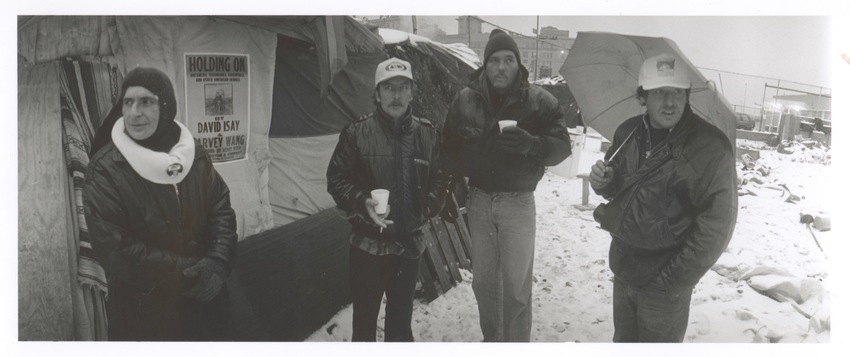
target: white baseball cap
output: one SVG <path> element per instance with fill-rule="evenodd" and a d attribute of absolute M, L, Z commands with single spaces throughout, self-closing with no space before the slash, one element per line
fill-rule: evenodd
<path fill-rule="evenodd" d="M 669 54 L 662 54 L 646 59 L 643 63 L 639 72 L 638 83 L 644 90 L 649 90 L 664 87 L 671 87 L 685 89 L 691 88 L 690 82 L 684 60 Z"/>
<path fill-rule="evenodd" d="M 393 57 L 378 64 L 375 75 L 375 85 L 376 87 L 382 82 L 391 78 L 399 76 L 413 80 L 411 66 L 409 62 Z"/>

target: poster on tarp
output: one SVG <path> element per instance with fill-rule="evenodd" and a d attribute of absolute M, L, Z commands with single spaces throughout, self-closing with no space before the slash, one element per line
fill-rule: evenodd
<path fill-rule="evenodd" d="M 202 144 L 214 163 L 231 162 L 247 158 L 250 116 L 250 89 L 249 58 L 248 54 L 196 53 L 185 53 L 185 77 L 187 124 L 194 138 Z"/>

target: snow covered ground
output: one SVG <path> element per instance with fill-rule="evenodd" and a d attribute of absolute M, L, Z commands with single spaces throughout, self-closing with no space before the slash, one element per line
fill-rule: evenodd
<path fill-rule="evenodd" d="M 739 175 L 751 178 L 740 189 L 738 220 L 733 238 L 715 268 L 708 272 L 696 287 L 692 297 L 690 321 L 684 342 L 730 342 L 739 343 L 762 342 L 830 342 L 830 276 L 827 265 L 833 240 L 832 231 L 822 232 L 799 222 L 801 214 L 829 216 L 830 166 L 822 164 L 825 151 L 816 149 L 799 150 L 794 154 L 784 154 L 765 148 L 758 162 L 768 175 L 739 171 Z M 532 342 L 610 342 L 613 334 L 612 303 L 612 274 L 608 267 L 607 255 L 610 236 L 593 221 L 592 212 L 579 210 L 574 205 L 581 203 L 581 180 L 547 173 L 540 182 L 535 193 L 537 201 L 537 235 L 534 271 Z M 463 271 L 464 281 L 430 303 L 414 300 L 413 330 L 416 341 L 445 342 L 462 341 L 477 342 L 483 339 L 478 323 L 477 305 L 471 287 L 472 272 Z M 348 305 L 306 341 L 350 341 L 352 309 Z M 583 150 L 580 156 L 579 172 L 589 170 L 590 165 L 603 155 L 597 150 Z M 378 340 L 383 338 L 383 308 L 378 323 Z M 603 200 L 591 192 L 590 204 L 598 204 Z M 814 237 L 824 249 L 819 249 Z"/>

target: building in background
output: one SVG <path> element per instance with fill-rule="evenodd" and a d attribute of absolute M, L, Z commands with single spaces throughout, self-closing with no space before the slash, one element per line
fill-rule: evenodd
<path fill-rule="evenodd" d="M 355 17 L 356 19 L 361 20 L 367 24 L 376 26 L 380 28 L 394 29 L 411 33 L 415 33 L 414 28 L 415 26 L 413 16 L 382 15 L 375 17 L 370 16 L 368 17 Z"/>
<path fill-rule="evenodd" d="M 557 75 L 560 68 L 564 62 L 575 39 L 570 37 L 569 31 L 550 26 L 546 26 L 539 29 L 539 47 L 537 38 L 507 30 L 505 31 L 514 38 L 520 52 L 522 63 L 530 72 L 529 80 Z M 495 27 L 479 17 L 475 16 L 462 16 L 457 18 L 458 24 L 458 33 L 441 36 L 431 39 L 443 43 L 465 43 L 482 58 L 489 37 L 489 32 L 483 32 L 484 25 Z M 537 32 L 533 28 L 532 32 Z"/>

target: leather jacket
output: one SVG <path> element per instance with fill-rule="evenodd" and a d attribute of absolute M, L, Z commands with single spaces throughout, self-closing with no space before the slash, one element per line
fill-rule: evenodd
<path fill-rule="evenodd" d="M 421 229 L 428 223 L 428 218 L 439 213 L 448 192 L 448 176 L 440 174 L 437 167 L 439 137 L 436 128 L 426 119 L 413 116 L 409 108 L 402 126 L 396 126 L 394 120 L 379 109 L 347 125 L 343 130 L 327 169 L 328 190 L 340 209 L 346 213 L 355 236 L 394 242 L 403 236 L 421 235 Z M 414 202 L 419 202 L 411 215 L 413 221 L 408 223 L 406 232 L 397 232 L 399 225 L 394 223 L 382 230 L 371 220 L 365 206 L 366 199 L 371 197 L 371 190 L 381 188 L 389 190 L 390 212 L 386 219 L 396 221 L 401 213 L 399 199 L 402 195 L 397 174 L 401 168 L 397 162 L 399 135 L 412 135 L 412 149 L 414 173 L 406 176 L 412 179 L 411 191 L 407 195 L 416 195 Z"/>
<path fill-rule="evenodd" d="M 623 144 L 621 151 L 610 163 L 615 169 L 615 180 L 603 188 L 594 190 L 609 201 L 600 220 L 601 227 L 611 233 L 612 239 L 609 255 L 611 269 L 618 278 L 633 284 L 642 285 L 650 282 L 667 290 L 691 289 L 716 261 L 730 241 L 737 218 L 737 189 L 734 150 L 728 138 L 717 128 L 695 114 L 688 107 L 680 120 L 667 137 L 652 149 L 649 158 L 645 157 L 646 126 L 642 115 L 630 118 L 618 127 L 610 148 L 606 154 L 606 160 Z"/>
<path fill-rule="evenodd" d="M 110 281 L 118 280 L 135 291 L 148 293 L 155 289 L 177 293 L 192 283 L 184 281 L 181 267 L 186 268 L 188 263 L 204 257 L 212 257 L 225 262 L 231 269 L 235 263 L 237 242 L 235 213 L 231 207 L 228 187 L 216 171 L 203 146 L 196 142 L 194 161 L 190 171 L 182 181 L 174 185 L 152 183 L 135 172 L 121 152 L 111 143 L 98 151 L 89 164 L 84 193 L 85 214 L 94 252 L 110 277 Z"/>

